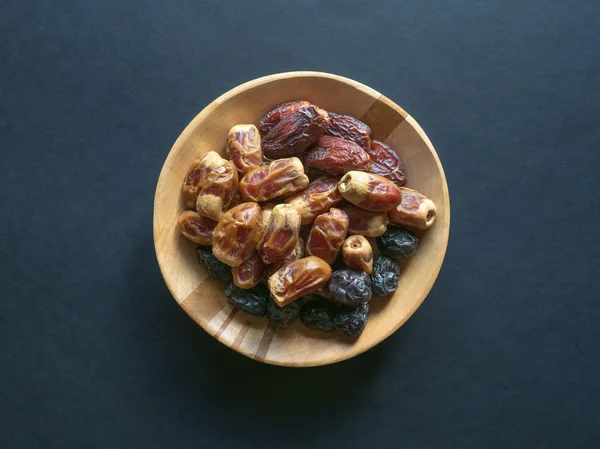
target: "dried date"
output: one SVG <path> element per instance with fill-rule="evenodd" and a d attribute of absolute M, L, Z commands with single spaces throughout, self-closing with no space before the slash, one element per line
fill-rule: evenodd
<path fill-rule="evenodd" d="M 329 125 L 325 132 L 325 135 L 337 137 L 355 142 L 363 149 L 368 152 L 371 141 L 371 129 L 366 124 L 355 118 L 347 115 L 342 115 L 330 112 L 328 112 L 330 117 Z"/>
<path fill-rule="evenodd" d="M 359 271 L 363 271 L 369 274 L 373 271 L 373 250 L 368 240 L 363 235 L 353 235 L 346 239 L 342 247 L 342 260 L 345 266 L 350 269 Z"/>
<path fill-rule="evenodd" d="M 406 179 L 402 161 L 395 151 L 390 147 L 382 142 L 376 140 L 372 140 L 370 148 L 367 150 L 372 161 L 371 172 L 384 177 L 392 181 L 398 186 L 402 186 L 406 183 Z"/>
<path fill-rule="evenodd" d="M 304 249 L 305 246 L 304 241 L 301 237 L 298 237 L 296 244 L 293 250 L 286 256 L 281 260 L 269 266 L 269 271 L 268 269 L 269 276 L 285 266 L 299 259 L 303 258 L 305 254 Z"/>
<path fill-rule="evenodd" d="M 316 169 L 330 175 L 342 175 L 347 172 L 353 170 L 369 170 L 371 166 L 371 157 L 359 145 L 352 141 L 330 136 L 323 136 L 317 140 L 315 149 L 314 147 L 306 153 L 304 161 L 306 166 L 312 169 Z"/>
<path fill-rule="evenodd" d="M 301 224 L 299 215 L 295 208 L 286 204 L 279 204 L 274 207 L 271 214 L 265 230 L 262 243 L 260 247 L 261 256 L 264 263 L 271 264 L 283 259 L 292 252 L 297 243 Z"/>
<path fill-rule="evenodd" d="M 196 209 L 199 214 L 207 217 L 215 221 L 219 221 L 229 206 L 236 192 L 238 185 L 238 173 L 232 161 L 226 161 L 224 164 L 210 171 L 200 183 L 201 187 L 199 194 L 196 201 Z"/>
<path fill-rule="evenodd" d="M 347 214 L 349 218 L 349 228 L 348 233 L 352 235 L 363 235 L 369 237 L 377 237 L 383 234 L 386 230 L 389 222 L 387 213 L 383 212 L 375 213 L 364 210 L 354 206 L 346 206 L 342 208 Z"/>
<path fill-rule="evenodd" d="M 283 306 L 292 302 L 301 296 L 306 295 L 317 290 L 326 284 L 331 276 L 331 267 L 324 261 L 317 257 L 310 256 L 295 261 L 282 268 L 273 274 L 268 280 L 268 284 L 271 295 L 278 305 Z"/>
<path fill-rule="evenodd" d="M 260 232 L 261 230 L 262 216 L 260 207 L 257 203 L 251 202 L 247 202 L 239 205 L 226 212 L 218 223 L 213 236 L 213 252 L 216 257 L 223 262 L 233 267 L 241 265 L 250 255 L 255 248 L 257 243 L 261 236 Z"/>
<path fill-rule="evenodd" d="M 201 247 L 196 248 L 196 258 L 198 262 L 207 272 L 210 276 L 220 281 L 229 282 L 232 280 L 232 272 L 231 267 L 225 264 L 215 257 L 213 253 L 209 250 Z"/>
<path fill-rule="evenodd" d="M 227 152 L 239 172 L 244 174 L 253 169 L 262 165 L 263 159 L 263 155 L 261 147 L 261 138 L 258 129 L 253 124 L 241 124 L 231 128 L 228 134 L 227 143 Z"/>
<path fill-rule="evenodd" d="M 436 206 L 431 200 L 421 193 L 414 190 L 403 187 L 400 189 L 402 193 L 402 202 L 396 207 L 388 212 L 388 218 L 392 224 L 400 226 L 406 226 L 419 229 L 428 229 L 434 223 L 436 215 Z"/>
<path fill-rule="evenodd" d="M 399 205 L 402 199 L 402 194 L 399 188 L 389 180 L 376 174 L 359 171 L 350 171 L 343 176 L 338 185 L 338 189 L 343 197 L 348 201 L 361 208 L 373 212 L 386 212 L 394 208 Z"/>
<path fill-rule="evenodd" d="M 216 222 L 193 211 L 184 211 L 180 216 L 178 222 L 178 229 L 183 236 L 192 241 L 201 245 L 212 245 L 214 230 L 217 224 Z"/>
<path fill-rule="evenodd" d="M 394 293 L 397 289 L 400 277 L 400 270 L 395 260 L 386 256 L 379 256 L 376 260 L 373 267 L 373 271 L 371 274 L 371 280 L 373 296 L 385 296 Z"/>
<path fill-rule="evenodd" d="M 248 259 L 245 260 L 241 265 L 232 268 L 233 283 L 238 287 L 244 289 L 248 289 L 254 287 L 261 281 L 265 267 L 264 263 L 257 252 L 253 251 Z"/>
<path fill-rule="evenodd" d="M 342 246 L 348 232 L 349 220 L 348 215 L 342 210 L 335 208 L 331 208 L 329 212 L 319 215 L 315 220 L 308 237 L 306 245 L 306 253 L 309 255 L 319 257 L 329 264 L 333 264 Z"/>
<path fill-rule="evenodd" d="M 239 184 L 239 191 L 242 197 L 246 201 L 252 201 L 261 202 L 283 197 L 288 196 L 296 192 L 305 188 L 309 182 L 308 178 L 304 173 L 304 168 L 301 161 L 296 157 L 275 160 L 266 166 L 260 167 L 249 172 L 243 177 Z"/>
<path fill-rule="evenodd" d="M 409 258 L 417 251 L 419 244 L 419 239 L 411 232 L 402 228 L 390 226 L 384 234 L 377 238 L 377 245 L 381 253 L 387 256 L 395 258 Z"/>
<path fill-rule="evenodd" d="M 259 285 L 250 289 L 242 289 L 236 286 L 232 283 L 225 288 L 225 295 L 228 301 L 231 305 L 240 309 L 252 315 L 263 316 L 267 313 L 267 306 L 269 299 L 269 291 L 263 286 Z"/>
<path fill-rule="evenodd" d="M 324 300 L 317 300 L 306 303 L 302 309 L 300 315 L 300 319 L 303 325 L 311 329 L 329 332 L 334 331 L 335 327 L 333 322 L 336 308 L 331 302 Z"/>
<path fill-rule="evenodd" d="M 302 298 L 285 306 L 281 307 L 274 301 L 270 299 L 267 306 L 267 313 L 270 325 L 276 328 L 284 328 L 289 326 L 298 319 L 302 306 Z"/>
<path fill-rule="evenodd" d="M 277 107 L 270 111 L 261 118 L 259 122 L 259 128 L 261 136 L 265 136 L 271 129 L 285 117 L 293 113 L 306 106 L 310 105 L 309 101 L 297 100 L 278 105 Z"/>
<path fill-rule="evenodd" d="M 332 273 L 328 286 L 333 301 L 346 305 L 355 306 L 368 301 L 372 297 L 371 282 L 371 277 L 365 272 L 348 269 L 339 269 Z"/>
<path fill-rule="evenodd" d="M 271 160 L 283 158 L 301 154 L 308 148 L 315 143 L 318 138 L 322 136 L 329 123 L 329 117 L 327 112 L 313 105 L 305 106 L 281 119 L 263 138 L 262 143 L 262 147 L 264 155 Z"/>
<path fill-rule="evenodd" d="M 306 225 L 312 223 L 317 215 L 328 211 L 331 207 L 341 203 L 343 199 L 337 188 L 338 183 L 340 178 L 331 176 L 323 176 L 311 182 L 307 188 L 287 198 L 285 202 L 295 207 L 301 217 L 302 225 Z"/>
<path fill-rule="evenodd" d="M 359 336 L 366 326 L 368 321 L 369 306 L 368 302 L 354 307 L 342 307 L 334 313 L 333 322 L 335 330 L 349 336 Z"/>
<path fill-rule="evenodd" d="M 196 210 L 196 201 L 201 188 L 201 183 L 206 177 L 210 171 L 225 164 L 227 161 L 214 151 L 209 151 L 200 158 L 193 161 L 186 175 L 182 188 L 182 193 L 185 205 L 187 209 Z"/>

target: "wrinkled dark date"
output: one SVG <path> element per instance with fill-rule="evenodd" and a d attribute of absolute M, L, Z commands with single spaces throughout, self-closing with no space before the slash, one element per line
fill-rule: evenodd
<path fill-rule="evenodd" d="M 193 161 L 186 175 L 182 188 L 182 193 L 186 208 L 192 210 L 196 210 L 196 201 L 201 188 L 201 183 L 206 177 L 210 171 L 225 164 L 227 161 L 214 151 L 209 151 L 200 158 Z"/>
<path fill-rule="evenodd" d="M 326 284 L 331 276 L 331 267 L 324 261 L 317 257 L 310 256 L 295 261 L 282 268 L 276 272 L 269 278 L 268 283 L 269 289 L 273 298 L 279 306 L 283 306 L 292 302 L 302 296 L 317 290 Z"/>
<path fill-rule="evenodd" d="M 377 238 L 377 246 L 381 253 L 387 256 L 395 258 L 409 258 L 417 251 L 419 244 L 419 240 L 415 234 L 405 229 L 393 226 L 390 226 L 384 234 Z"/>
<path fill-rule="evenodd" d="M 251 253 L 250 257 L 237 267 L 232 268 L 233 283 L 238 287 L 244 289 L 248 289 L 257 285 L 262 278 L 265 266 L 258 253 L 255 251 Z"/>
<path fill-rule="evenodd" d="M 350 171 L 343 176 L 338 185 L 338 189 L 343 197 L 348 201 L 361 208 L 373 212 L 385 212 L 394 208 L 401 202 L 402 196 L 400 189 L 389 180 L 381 176 L 375 174 L 358 171 Z"/>
<path fill-rule="evenodd" d="M 274 301 L 271 298 L 267 307 L 267 314 L 271 325 L 276 328 L 283 328 L 287 327 L 297 320 L 301 310 L 302 300 L 300 299 L 285 306 L 281 307 Z"/>
<path fill-rule="evenodd" d="M 227 153 L 235 165 L 239 172 L 243 174 L 261 165 L 263 161 L 263 155 L 261 147 L 261 139 L 258 129 L 253 124 L 237 125 L 231 128 L 228 134 L 227 143 Z"/>
<path fill-rule="evenodd" d="M 381 235 L 386 231 L 389 221 L 386 212 L 373 213 L 353 206 L 346 206 L 342 208 L 347 214 L 349 218 L 349 234 L 353 235 L 357 234 L 369 237 L 376 237 Z"/>
<path fill-rule="evenodd" d="M 301 100 L 297 100 L 278 105 L 277 107 L 270 111 L 261 118 L 259 122 L 259 128 L 261 136 L 265 136 L 275 125 L 285 117 L 297 111 L 303 107 L 311 105 L 308 101 Z"/>
<path fill-rule="evenodd" d="M 299 215 L 295 208 L 286 204 L 279 204 L 274 207 L 271 214 L 265 230 L 262 243 L 260 247 L 261 256 L 264 263 L 271 264 L 283 259 L 292 252 L 297 243 L 301 224 Z"/>
<path fill-rule="evenodd" d="M 369 303 L 365 303 L 354 307 L 342 307 L 334 314 L 333 322 L 335 330 L 349 336 L 359 336 L 365 327 L 368 321 Z"/>
<path fill-rule="evenodd" d="M 196 258 L 198 262 L 207 272 L 210 276 L 220 281 L 230 282 L 232 279 L 232 272 L 231 267 L 225 264 L 215 257 L 213 253 L 208 249 L 207 249 L 200 246 L 196 248 Z"/>
<path fill-rule="evenodd" d="M 180 216 L 178 222 L 178 229 L 183 236 L 192 241 L 201 245 L 212 245 L 213 241 L 213 236 L 214 230 L 217 224 L 216 222 L 193 211 L 184 211 Z"/>
<path fill-rule="evenodd" d="M 342 175 L 351 170 L 368 170 L 371 166 L 371 160 L 369 155 L 355 142 L 335 137 L 327 136 L 323 136 L 317 140 L 315 149 L 314 147 L 306 153 L 304 161 L 308 168 L 316 169 L 330 175 Z"/>
<path fill-rule="evenodd" d="M 391 223 L 400 226 L 406 226 L 419 229 L 428 229 L 434 223 L 436 215 L 436 206 L 431 200 L 421 193 L 414 190 L 403 187 L 400 189 L 402 193 L 402 202 L 396 207 L 388 212 L 388 217 Z"/>
<path fill-rule="evenodd" d="M 307 240 L 306 247 L 306 254 L 319 257 L 331 265 L 335 260 L 343 243 L 348 231 L 349 221 L 348 215 L 343 211 L 332 207 L 329 212 L 319 215 L 315 220 Z"/>
<path fill-rule="evenodd" d="M 224 213 L 228 208 L 236 192 L 238 185 L 238 173 L 233 161 L 226 161 L 224 164 L 210 171 L 200 183 L 201 188 L 196 201 L 196 209 L 199 214 L 207 217 L 215 221 L 219 221 Z"/>
<path fill-rule="evenodd" d="M 246 201 L 251 201 L 262 202 L 277 198 L 285 197 L 305 188 L 309 182 L 308 178 L 304 173 L 304 168 L 301 161 L 296 157 L 275 160 L 268 165 L 260 167 L 249 172 L 243 177 L 239 184 L 239 191 L 242 197 Z"/>
<path fill-rule="evenodd" d="M 375 261 L 371 275 L 372 292 L 374 296 L 385 296 L 394 293 L 398 286 L 400 278 L 400 271 L 398 266 L 394 259 L 384 256 L 379 256 Z"/>
<path fill-rule="evenodd" d="M 353 235 L 346 239 L 342 247 L 342 261 L 347 268 L 354 270 L 363 271 L 370 274 L 373 269 L 373 253 L 372 248 L 368 240 L 363 235 Z"/>
<path fill-rule="evenodd" d="M 296 208 L 301 217 L 302 225 L 306 225 L 312 223 L 316 216 L 329 210 L 331 207 L 341 203 L 343 199 L 337 188 L 338 183 L 340 178 L 331 176 L 323 176 L 310 183 L 306 189 L 287 198 L 285 202 Z"/>
<path fill-rule="evenodd" d="M 267 313 L 267 307 L 269 299 L 269 292 L 264 286 L 258 285 L 250 289 L 241 289 L 232 283 L 225 288 L 225 295 L 228 301 L 231 305 L 240 309 L 252 315 L 263 316 Z"/>
<path fill-rule="evenodd" d="M 260 232 L 261 230 L 262 216 L 260 207 L 257 203 L 251 202 L 241 204 L 226 212 L 218 223 L 213 236 L 213 252 L 216 257 L 223 262 L 233 267 L 241 265 L 245 260 L 249 258 L 257 243 L 261 236 Z"/>
<path fill-rule="evenodd" d="M 327 112 L 313 105 L 309 105 L 301 108 L 291 114 L 286 116 L 273 127 L 263 138 L 262 143 L 262 147 L 264 155 L 271 160 L 289 157 L 295 155 L 299 155 L 316 142 L 319 137 L 322 136 L 329 123 L 329 117 Z"/>
<path fill-rule="evenodd" d="M 396 152 L 387 145 L 377 140 L 373 140 L 369 150 L 367 150 L 372 160 L 371 172 L 384 177 L 392 181 L 398 186 L 403 186 L 406 182 L 406 178 L 404 173 L 403 164 Z"/>
<path fill-rule="evenodd" d="M 371 129 L 366 124 L 355 118 L 347 115 L 342 115 L 330 112 L 329 111 L 330 122 L 328 127 L 325 132 L 326 135 L 337 137 L 357 143 L 360 147 L 366 151 L 369 150 L 371 141 L 370 137 L 371 133 Z"/>

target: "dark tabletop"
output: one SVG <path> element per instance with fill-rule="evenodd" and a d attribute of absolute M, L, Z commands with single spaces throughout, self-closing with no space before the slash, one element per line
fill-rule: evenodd
<path fill-rule="evenodd" d="M 0 14 L 0 207 L 0 448 L 390 448 L 600 448 L 600 176 L 600 5 L 597 1 L 425 0 L 363 2 L 235 2 L 108 0 L 83 2 L 7 0 Z M 360 357 L 331 366 L 299 370 L 262 365 L 215 342 L 180 309 L 165 287 L 155 259 L 152 236 L 153 192 L 164 159 L 181 130 L 210 101 L 236 85 L 263 75 L 290 70 L 317 70 L 347 76 L 375 88 L 405 108 L 425 129 L 441 157 L 449 183 L 452 209 L 451 235 L 445 263 L 432 292 L 417 313 L 392 337 Z"/>

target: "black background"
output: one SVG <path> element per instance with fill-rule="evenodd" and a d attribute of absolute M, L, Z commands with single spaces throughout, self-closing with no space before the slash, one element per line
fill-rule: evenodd
<path fill-rule="evenodd" d="M 82 2 L 8 0 L 0 12 L 1 263 L 0 274 L 0 444 L 2 448 L 326 447 L 487 448 L 596 448 L 600 446 L 600 330 L 599 277 L 600 5 L 595 1 L 464 0 L 237 2 L 110 0 Z M 441 157 L 449 183 L 452 209 L 451 234 L 446 260 L 432 293 L 411 320 L 387 341 L 355 359 L 328 367 L 299 370 L 262 365 L 223 347 L 187 317 L 168 293 L 156 263 L 152 238 L 153 191 L 164 159 L 178 134 L 205 105 L 230 88 L 261 75 L 292 70 L 319 70 L 347 76 L 377 89 L 405 108 L 425 129 Z"/>

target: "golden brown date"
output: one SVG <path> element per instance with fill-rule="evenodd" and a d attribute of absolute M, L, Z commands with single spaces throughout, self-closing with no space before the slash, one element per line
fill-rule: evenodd
<path fill-rule="evenodd" d="M 402 197 L 401 203 L 395 208 L 388 212 L 388 217 L 391 223 L 400 226 L 406 226 L 419 229 L 428 229 L 434 223 L 436 215 L 436 206 L 429 198 L 417 191 L 405 187 L 401 187 Z"/>
<path fill-rule="evenodd" d="M 397 186 L 401 186 L 406 183 L 406 179 L 401 159 L 393 149 L 382 142 L 375 140 L 373 140 L 370 147 L 367 151 L 372 161 L 372 165 L 369 171 L 384 177 L 394 182 Z"/>
<path fill-rule="evenodd" d="M 352 235 L 345 240 L 342 249 L 342 260 L 345 266 L 350 269 L 359 271 L 363 271 L 369 274 L 372 273 L 373 267 L 373 250 L 368 240 L 363 235 Z"/>
<path fill-rule="evenodd" d="M 196 209 L 199 214 L 205 216 L 214 220 L 219 221 L 223 214 L 228 208 L 236 192 L 238 185 L 238 173 L 233 161 L 226 161 L 224 164 L 210 171 L 200 183 L 201 188 L 196 201 Z"/>
<path fill-rule="evenodd" d="M 316 216 L 327 211 L 332 207 L 342 202 L 343 199 L 337 188 L 338 183 L 340 178 L 331 176 L 323 176 L 310 183 L 307 188 L 287 198 L 284 203 L 294 206 L 301 216 L 302 225 L 306 225 L 312 223 Z"/>
<path fill-rule="evenodd" d="M 329 117 L 327 112 L 313 105 L 305 106 L 281 119 L 263 138 L 262 143 L 262 147 L 264 156 L 272 160 L 298 155 L 314 144 L 319 137 L 322 136 L 329 123 Z"/>
<path fill-rule="evenodd" d="M 281 307 L 294 301 L 300 297 L 319 289 L 327 283 L 331 276 L 331 267 L 324 261 L 318 257 L 310 256 L 295 261 L 282 268 L 269 277 L 268 284 L 271 295 L 277 304 Z"/>
<path fill-rule="evenodd" d="M 257 251 L 260 251 L 261 244 L 264 238 L 264 234 L 266 227 L 268 223 L 273 209 L 275 205 L 271 203 L 265 203 L 261 205 L 262 215 L 262 221 L 260 231 L 260 237 L 256 247 Z"/>
<path fill-rule="evenodd" d="M 319 170 L 330 175 L 342 175 L 347 172 L 353 170 L 369 170 L 371 166 L 371 161 L 370 157 L 359 145 L 352 141 L 330 136 L 323 136 L 317 140 L 316 146 L 307 152 L 304 159 L 305 165 L 309 168 Z"/>
<path fill-rule="evenodd" d="M 300 100 L 293 101 L 281 104 L 263 116 L 259 122 L 260 135 L 264 136 L 280 121 L 285 117 L 297 111 L 303 107 L 311 105 L 308 101 Z"/>
<path fill-rule="evenodd" d="M 304 240 L 300 237 L 298 237 L 296 244 L 293 250 L 286 256 L 281 260 L 269 266 L 268 272 L 269 276 L 278 270 L 292 262 L 299 259 L 304 257 Z"/>
<path fill-rule="evenodd" d="M 304 173 L 304 168 L 301 161 L 296 157 L 275 160 L 268 165 L 257 168 L 247 173 L 242 179 L 239 184 L 239 191 L 242 197 L 246 201 L 253 201 L 262 202 L 277 198 L 285 197 L 305 188 L 309 182 L 308 178 Z"/>
<path fill-rule="evenodd" d="M 369 237 L 377 237 L 385 233 L 389 222 L 387 213 L 383 212 L 375 213 L 364 210 L 354 206 L 346 206 L 342 208 L 347 214 L 349 218 L 349 228 L 348 233 L 352 235 L 363 235 Z"/>
<path fill-rule="evenodd" d="M 232 268 L 232 273 L 233 283 L 240 288 L 245 289 L 251 288 L 257 285 L 262 278 L 265 266 L 257 251 L 253 251 L 248 259 L 245 260 L 241 265 Z"/>
<path fill-rule="evenodd" d="M 224 263 L 233 267 L 239 266 L 250 257 L 250 255 L 255 248 L 260 236 L 262 217 L 260 206 L 254 202 L 246 202 L 235 207 L 226 212 L 216 226 L 213 237 L 213 254 Z"/>
<path fill-rule="evenodd" d="M 253 169 L 262 165 L 263 157 L 261 146 L 261 139 L 258 129 L 253 124 L 241 124 L 231 128 L 228 134 L 226 150 L 228 154 L 239 172 L 244 174 Z"/>
<path fill-rule="evenodd" d="M 330 119 L 329 125 L 325 132 L 325 135 L 342 138 L 343 139 L 353 141 L 366 151 L 369 150 L 371 141 L 370 137 L 371 133 L 371 129 L 366 124 L 355 118 L 347 115 L 342 115 L 331 112 L 328 112 Z"/>
<path fill-rule="evenodd" d="M 222 158 L 219 154 L 213 151 L 209 151 L 200 158 L 193 161 L 186 175 L 182 188 L 182 193 L 186 208 L 189 209 L 195 210 L 196 206 L 196 201 L 201 188 L 201 183 L 206 177 L 210 171 L 225 164 L 226 160 Z"/>
<path fill-rule="evenodd" d="M 384 212 L 395 208 L 402 201 L 402 194 L 399 188 L 391 181 L 381 176 L 372 173 L 368 173 L 360 171 L 351 171 L 345 174 L 338 184 L 338 189 L 343 197 L 348 201 L 361 208 L 373 212 Z"/>
<path fill-rule="evenodd" d="M 178 228 L 181 234 L 188 239 L 200 245 L 212 245 L 213 241 L 213 234 L 217 223 L 209 218 L 201 216 L 196 211 L 184 211 L 180 216 L 178 222 Z"/>
<path fill-rule="evenodd" d="M 346 237 L 349 225 L 349 216 L 343 211 L 336 208 L 331 208 L 329 212 L 319 215 L 315 220 L 308 237 L 306 245 L 306 254 L 313 256 L 319 257 L 329 264 L 333 264 Z"/>
<path fill-rule="evenodd" d="M 299 215 L 295 208 L 286 204 L 279 204 L 274 207 L 265 230 L 260 251 L 262 259 L 264 263 L 271 264 L 281 260 L 292 252 L 297 243 L 301 224 Z"/>

